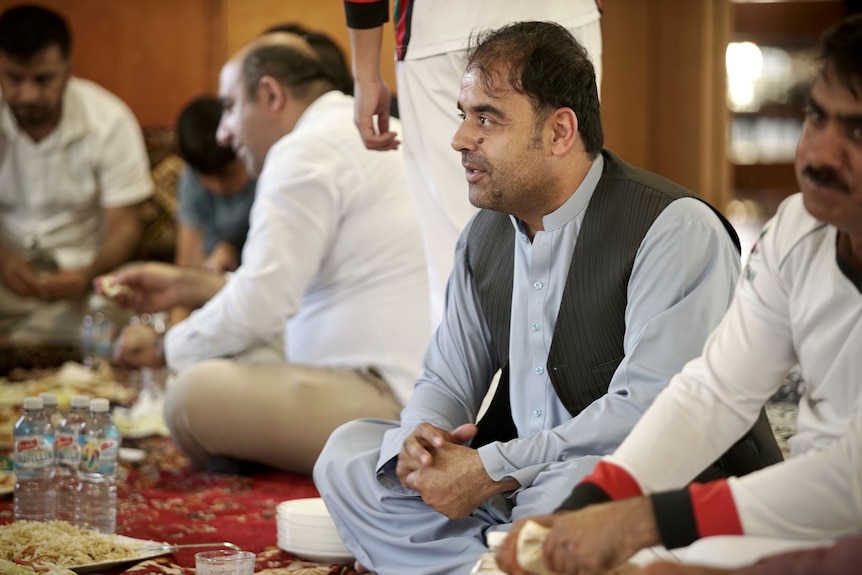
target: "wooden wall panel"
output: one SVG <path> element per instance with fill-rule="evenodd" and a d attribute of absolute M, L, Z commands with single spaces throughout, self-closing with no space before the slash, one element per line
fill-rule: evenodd
<path fill-rule="evenodd" d="M 725 123 L 723 55 L 727 37 L 729 0 L 606 0 L 603 20 L 603 69 L 602 104 L 607 146 L 632 163 L 667 176 L 694 190 L 723 208 L 726 196 Z M 76 73 L 100 83 L 126 101 L 144 126 L 172 126 L 180 108 L 193 96 L 216 90 L 218 71 L 225 60 L 246 42 L 272 25 L 293 21 L 327 32 L 347 51 L 349 46 L 342 0 L 38 0 L 67 16 L 75 34 Z M 384 32 L 383 74 L 394 89 L 393 35 L 390 22 Z M 15 0 L 0 0 L 0 10 L 19 3 Z"/>
<path fill-rule="evenodd" d="M 604 2 L 605 12 L 601 21 L 603 45 L 603 74 L 601 90 L 602 118 L 606 147 L 635 165 L 646 167 L 650 164 L 650 124 L 647 112 L 652 106 L 649 88 L 652 78 L 650 67 L 650 43 L 654 40 L 648 26 L 643 25 L 649 21 L 650 4 L 644 1 L 610 0 Z"/>
<path fill-rule="evenodd" d="M 266 29 L 274 25 L 291 22 L 298 22 L 310 28 L 322 31 L 330 35 L 342 48 L 350 61 L 350 48 L 342 0 L 224 0 L 223 16 L 227 33 L 222 60 L 226 59 L 246 43 Z M 394 54 L 394 35 L 391 22 L 384 26 L 382 72 L 391 88 L 395 91 Z"/>
<path fill-rule="evenodd" d="M 217 91 L 218 71 L 225 60 L 245 43 L 272 25 L 294 21 L 330 34 L 349 56 L 349 45 L 342 0 L 37 0 L 42 4 L 59 12 L 68 19 L 74 35 L 75 74 L 96 81 L 128 102 L 143 126 L 172 126 L 181 107 L 193 96 Z M 383 74 L 394 90 L 394 43 L 391 23 L 384 29 Z M 21 0 L 0 0 L 0 11 L 21 3 Z"/>
<path fill-rule="evenodd" d="M 654 130 L 655 142 L 652 169 L 671 178 L 699 194 L 723 210 L 728 200 L 728 179 L 729 165 L 726 160 L 726 128 L 729 115 L 725 101 L 726 81 L 724 55 L 729 35 L 729 4 L 720 0 L 659 0 L 656 15 L 661 31 L 656 37 L 656 52 L 653 58 L 658 67 L 653 85 L 655 106 Z"/>
<path fill-rule="evenodd" d="M 215 14 L 219 4 L 218 0 L 38 0 L 42 4 L 55 10 L 67 17 L 73 33 L 73 53 L 76 75 L 93 80 L 116 94 L 130 106 L 143 126 L 171 126 L 180 109 L 191 97 L 215 90 L 217 77 L 212 56 L 212 47 L 217 32 Z M 20 3 L 16 1 L 0 0 L 0 11 Z"/>
<path fill-rule="evenodd" d="M 728 198 L 728 166 L 725 150 L 727 111 L 724 99 L 725 87 L 724 52 L 729 36 L 729 0 L 607 0 L 602 21 L 603 39 L 603 84 L 601 90 L 606 146 L 634 164 L 656 172 L 691 189 L 722 210 Z"/>

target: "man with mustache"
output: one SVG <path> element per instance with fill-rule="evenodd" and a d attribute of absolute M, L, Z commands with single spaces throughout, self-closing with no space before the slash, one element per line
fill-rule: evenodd
<path fill-rule="evenodd" d="M 604 148 L 595 73 L 586 51 L 565 27 L 550 22 L 520 22 L 481 35 L 469 51 L 457 104 L 462 122 L 450 143 L 462 159 L 471 203 L 481 209 L 459 237 L 443 320 L 425 355 L 424 370 L 398 423 L 375 420 L 352 421 L 334 432 L 315 467 L 314 478 L 345 543 L 362 568 L 381 574 L 467 574 L 485 549 L 484 536 L 488 530 L 506 529 L 513 518 L 556 509 L 570 486 L 590 472 L 600 458 L 615 449 L 673 374 L 699 352 L 708 334 L 726 312 L 740 267 L 734 232 L 719 214 L 677 184 L 628 164 Z M 475 426 L 482 402 L 498 369 L 502 371 L 498 391 L 482 420 Z M 754 467 L 774 461 L 751 442 Z M 768 428 L 773 454 L 779 453 Z"/>
<path fill-rule="evenodd" d="M 669 548 L 686 546 L 699 538 L 718 535 L 751 535 L 777 539 L 768 544 L 761 541 L 759 553 L 804 546 L 807 542 L 849 536 L 862 530 L 862 213 L 862 15 L 847 18 L 825 34 L 821 43 L 820 70 L 809 92 L 804 127 L 798 143 L 795 165 L 800 192 L 784 201 L 754 247 L 727 315 L 710 337 L 701 356 L 676 375 L 621 446 L 574 488 L 555 514 L 530 518 L 551 529 L 544 543 L 544 563 L 554 572 L 586 575 L 604 572 L 644 547 L 661 544 Z M 687 485 L 703 466 L 729 446 L 753 421 L 764 402 L 779 388 L 787 371 L 798 362 L 807 387 L 800 401 L 796 435 L 790 440 L 791 459 L 744 477 Z M 830 570 L 798 555 L 744 569 L 739 573 L 838 573 L 832 558 Z M 499 564 L 509 574 L 523 574 L 515 559 L 518 523 L 497 555 Z M 858 558 L 851 562 L 846 545 L 822 554 L 822 558 L 838 553 L 847 574 L 859 572 Z M 717 573 L 701 568 L 654 566 L 649 573 Z M 727 558 L 740 559 L 732 547 L 724 551 Z M 752 543 L 741 538 L 742 550 Z"/>
<path fill-rule="evenodd" d="M 151 195 L 153 187 L 142 132 L 132 112 L 117 97 L 91 82 L 72 76 L 71 34 L 63 17 L 42 7 L 25 5 L 9 9 L 0 16 L 0 198 L 0 331 L 11 331 L 14 338 L 71 343 L 78 341 L 81 321 L 93 278 L 132 258 L 144 229 L 137 206 Z"/>

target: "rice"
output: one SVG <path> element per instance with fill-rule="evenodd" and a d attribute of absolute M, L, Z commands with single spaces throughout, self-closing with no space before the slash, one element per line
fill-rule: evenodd
<path fill-rule="evenodd" d="M 119 542 L 116 537 L 100 534 L 92 530 L 84 529 L 62 521 L 43 522 L 22 520 L 0 527 L 0 559 L 27 564 L 47 564 L 67 567 L 136 557 L 137 553 L 133 547 Z"/>

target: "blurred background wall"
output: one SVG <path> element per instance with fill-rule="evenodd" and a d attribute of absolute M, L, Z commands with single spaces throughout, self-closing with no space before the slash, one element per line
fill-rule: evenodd
<path fill-rule="evenodd" d="M 602 101 L 607 146 L 632 163 L 660 173 L 692 189 L 741 221 L 763 221 L 781 198 L 795 190 L 791 161 L 801 111 L 794 97 L 775 95 L 782 89 L 791 95 L 805 79 L 805 73 L 784 60 L 804 62 L 821 31 L 850 11 L 858 10 L 859 0 L 798 0 L 749 2 L 725 0 L 605 0 L 602 26 L 604 43 Z M 270 25 L 295 21 L 329 33 L 348 51 L 342 0 L 35 0 L 66 15 L 74 31 L 75 73 L 98 82 L 128 102 L 144 127 L 171 127 L 180 108 L 195 95 L 216 92 L 219 67 L 231 53 Z M 383 71 L 394 89 L 394 63 L 387 57 Z M 384 52 L 393 54 L 392 29 L 386 28 Z M 772 77 L 777 62 L 790 75 L 779 81 Z M 741 105 L 730 96 L 745 96 L 747 89 L 752 100 Z M 759 49 L 760 70 L 752 70 L 751 60 Z M 743 47 L 736 50 L 736 61 L 729 55 L 728 45 Z M 0 0 L 0 10 L 21 2 Z"/>

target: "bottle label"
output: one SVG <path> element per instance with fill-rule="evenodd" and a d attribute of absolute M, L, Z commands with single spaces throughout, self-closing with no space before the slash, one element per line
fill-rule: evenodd
<path fill-rule="evenodd" d="M 108 438 L 89 438 L 84 440 L 81 462 L 81 468 L 88 472 L 98 472 L 104 474 L 112 474 L 116 472 L 117 464 L 119 443 L 117 440 Z"/>
<path fill-rule="evenodd" d="M 77 467 L 81 460 L 81 448 L 74 434 L 59 433 L 55 435 L 55 445 L 54 443 L 56 462 L 60 465 L 71 467 Z"/>
<path fill-rule="evenodd" d="M 54 461 L 54 450 L 52 436 L 37 435 L 35 436 L 26 436 L 15 439 L 13 448 L 14 460 L 14 465 L 16 470 L 34 470 L 43 469 L 53 465 Z"/>

